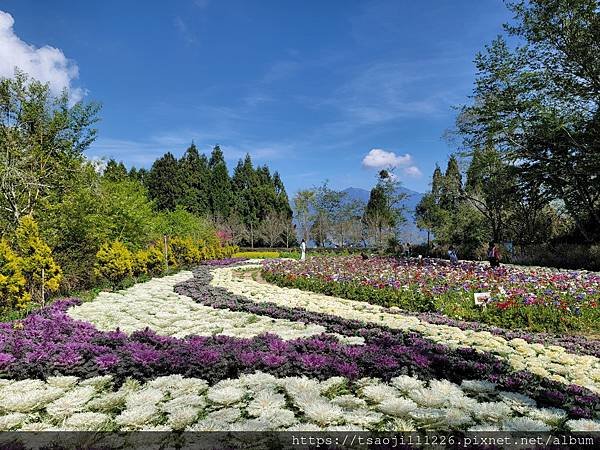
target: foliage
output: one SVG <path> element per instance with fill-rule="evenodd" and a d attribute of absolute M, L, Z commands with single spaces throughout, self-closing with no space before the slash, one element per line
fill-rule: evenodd
<path fill-rule="evenodd" d="M 180 200 L 182 193 L 182 177 L 179 168 L 178 162 L 172 153 L 168 152 L 154 162 L 147 178 L 147 182 L 150 198 L 154 200 L 159 211 L 171 211 L 175 210 Z"/>
<path fill-rule="evenodd" d="M 233 254 L 234 259 L 235 258 L 260 259 L 267 259 L 280 258 L 280 252 L 264 251 L 246 251 L 244 252 L 237 252 Z"/>
<path fill-rule="evenodd" d="M 178 266 L 187 267 L 199 262 L 201 259 L 201 254 L 198 247 L 191 238 L 183 238 L 177 237 L 169 240 L 169 242 L 171 251 L 175 257 Z"/>
<path fill-rule="evenodd" d="M 132 253 L 132 274 L 135 276 L 139 276 L 148 274 L 149 268 L 148 268 L 150 261 L 150 251 L 142 249 Z"/>
<path fill-rule="evenodd" d="M 117 163 L 116 160 L 111 158 L 107 163 L 103 173 L 103 178 L 109 181 L 116 182 L 125 181 L 129 175 L 125 166 L 122 161 Z"/>
<path fill-rule="evenodd" d="M 210 174 L 208 166 L 208 159 L 204 154 L 200 155 L 195 144 L 193 142 L 179 161 L 179 170 L 181 174 L 181 184 L 182 182 L 181 197 L 177 204 L 182 206 L 185 210 L 193 214 L 200 216 L 206 215 L 210 213 L 209 191 L 205 188 L 209 185 Z"/>
<path fill-rule="evenodd" d="M 210 209 L 212 216 L 219 215 L 225 217 L 229 217 L 234 206 L 234 200 L 231 182 L 223 153 L 218 145 L 213 148 L 208 164 L 210 172 L 210 183 L 208 187 Z"/>
<path fill-rule="evenodd" d="M 45 293 L 52 293 L 58 291 L 62 277 L 62 271 L 60 267 L 54 259 L 50 248 L 42 238 L 39 232 L 38 226 L 31 216 L 22 216 L 16 231 L 16 242 L 19 255 L 22 261 L 21 266 L 23 274 L 27 281 L 27 285 L 34 299 L 41 299 L 43 303 L 46 299 L 42 297 L 42 291 Z"/>
<path fill-rule="evenodd" d="M 131 253 L 123 243 L 118 241 L 110 242 L 102 245 L 96 255 L 96 263 L 94 271 L 95 276 L 108 281 L 115 287 L 125 278 L 131 276 L 133 272 L 133 257 Z"/>
<path fill-rule="evenodd" d="M 64 271 L 64 291 L 91 287 L 94 258 L 102 243 L 120 240 L 133 250 L 144 248 L 157 238 L 156 225 L 157 218 L 144 186 L 137 180 L 112 181 L 105 179 L 96 172 L 91 164 L 85 162 L 80 168 L 70 190 L 59 195 L 51 196 L 47 205 L 38 215 L 38 219 L 42 233 L 54 251 L 56 259 Z"/>
<path fill-rule="evenodd" d="M 293 200 L 294 205 L 295 215 L 299 225 L 299 230 L 300 238 L 308 242 L 309 238 L 311 217 L 311 206 L 314 200 L 314 190 L 302 190 L 297 192 Z"/>
<path fill-rule="evenodd" d="M 162 212 L 157 215 L 155 220 L 157 233 L 161 236 L 165 235 L 175 237 L 190 238 L 195 241 L 202 240 L 214 244 L 218 243 L 214 228 L 209 221 L 185 210 L 183 207 L 177 207 L 174 211 Z"/>
<path fill-rule="evenodd" d="M 150 274 L 155 275 L 161 273 L 165 271 L 164 254 L 163 250 L 157 245 L 151 245 L 145 252 L 147 253 L 147 257 L 145 260 L 147 271 Z"/>
<path fill-rule="evenodd" d="M 282 237 L 285 231 L 292 227 L 292 214 L 285 188 L 277 171 L 272 174 L 267 166 L 254 167 L 250 155 L 247 154 L 244 159 L 240 159 L 234 170 L 231 183 L 235 199 L 234 205 L 235 213 L 230 216 L 234 219 L 225 221 L 232 222 L 231 228 L 235 236 L 240 238 L 237 243 L 246 243 L 253 247 L 258 244 L 276 245 Z M 287 241 L 291 240 L 288 232 Z"/>
<path fill-rule="evenodd" d="M 91 126 L 97 121 L 98 105 L 79 102 L 71 106 L 68 91 L 58 96 L 52 96 L 49 85 L 29 78 L 26 74 L 17 70 L 13 78 L 0 78 L 0 192 L 0 225 L 14 231 L 22 215 L 36 213 L 50 192 L 68 190 L 72 177 L 83 156 L 83 152 L 95 140 L 96 130 Z"/>
<path fill-rule="evenodd" d="M 524 45 L 513 49 L 502 35 L 476 56 L 477 75 L 473 95 L 473 103 L 462 107 L 457 126 L 467 153 L 489 144 L 497 149 L 517 170 L 519 181 L 528 190 L 538 191 L 548 198 L 562 201 L 577 227 L 577 232 L 588 244 L 600 240 L 600 184 L 597 179 L 600 168 L 599 146 L 600 130 L 600 90 L 598 82 L 600 78 L 600 14 L 596 0 L 578 0 L 567 2 L 555 0 L 510 1 L 509 6 L 515 17 L 515 22 L 505 26 L 510 38 L 516 37 Z"/>
<path fill-rule="evenodd" d="M 401 203 L 405 196 L 404 194 L 398 194 L 397 190 L 399 183 L 392 172 L 383 169 L 379 174 L 377 185 L 371 190 L 369 200 L 364 211 L 363 222 L 373 237 L 373 244 L 382 249 L 388 237 L 395 236 L 398 225 L 406 220 L 403 216 Z"/>
<path fill-rule="evenodd" d="M 0 309 L 25 308 L 31 300 L 31 296 L 27 289 L 27 281 L 22 272 L 23 261 L 11 248 L 8 242 L 4 238 L 0 242 Z"/>

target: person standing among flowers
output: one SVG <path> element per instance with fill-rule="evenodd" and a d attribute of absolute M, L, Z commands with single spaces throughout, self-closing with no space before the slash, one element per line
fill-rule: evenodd
<path fill-rule="evenodd" d="M 302 239 L 300 247 L 301 247 L 301 258 L 300 258 L 303 262 L 306 258 L 306 243 L 304 239 Z"/>
<path fill-rule="evenodd" d="M 455 249 L 452 244 L 449 248 L 448 251 L 448 256 L 452 264 L 457 264 L 458 260 L 458 257 Z"/>
<path fill-rule="evenodd" d="M 494 241 L 493 241 L 489 243 L 487 254 L 488 261 L 490 262 L 490 266 L 491 268 L 495 268 L 500 266 L 500 253 Z"/>

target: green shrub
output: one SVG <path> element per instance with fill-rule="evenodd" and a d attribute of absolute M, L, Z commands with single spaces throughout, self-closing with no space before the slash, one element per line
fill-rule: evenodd
<path fill-rule="evenodd" d="M 114 288 L 123 280 L 133 274 L 133 257 L 131 253 L 122 242 L 118 241 L 103 244 L 96 255 L 96 263 L 94 271 L 95 277 L 109 281 Z"/>
<path fill-rule="evenodd" d="M 282 258 L 296 259 L 300 259 L 301 255 L 301 253 L 297 251 L 282 251 L 284 252 L 279 252 L 279 257 Z"/>
<path fill-rule="evenodd" d="M 260 259 L 268 259 L 279 258 L 280 256 L 279 252 L 266 251 L 256 252 L 249 251 L 245 252 L 237 252 L 233 254 L 233 257 L 237 258 Z"/>

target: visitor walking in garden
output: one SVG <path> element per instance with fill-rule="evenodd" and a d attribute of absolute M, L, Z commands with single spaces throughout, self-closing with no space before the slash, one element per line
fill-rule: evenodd
<path fill-rule="evenodd" d="M 304 239 L 303 238 L 300 246 L 301 248 L 301 258 L 300 258 L 303 262 L 306 258 L 306 243 Z"/>
<path fill-rule="evenodd" d="M 411 247 L 410 243 L 407 242 L 405 248 L 405 256 L 408 258 L 412 257 L 411 256 Z"/>
<path fill-rule="evenodd" d="M 452 264 L 457 264 L 458 260 L 458 257 L 455 248 L 451 245 L 448 250 L 448 256 Z"/>
<path fill-rule="evenodd" d="M 489 243 L 487 254 L 488 261 L 490 262 L 490 267 L 494 268 L 500 266 L 500 253 L 495 243 L 493 241 Z"/>

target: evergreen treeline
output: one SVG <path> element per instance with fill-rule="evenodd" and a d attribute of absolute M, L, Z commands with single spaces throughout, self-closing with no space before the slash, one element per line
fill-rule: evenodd
<path fill-rule="evenodd" d="M 96 286 L 105 279 L 126 283 L 131 276 L 145 276 L 165 272 L 169 268 L 193 265 L 201 260 L 215 258 L 232 253 L 231 244 L 256 242 L 269 245 L 296 241 L 287 196 L 280 177 L 266 166 L 254 167 L 249 157 L 242 161 L 231 178 L 221 152 L 217 146 L 208 159 L 192 144 L 179 161 L 168 152 L 149 169 L 127 169 L 124 164 L 111 159 L 106 165 L 87 159 L 84 152 L 96 138 L 99 104 L 83 102 L 70 104 L 68 94 L 53 95 L 49 86 L 17 71 L 14 77 L 0 79 L 0 313 L 26 307 L 32 299 L 39 302 L 58 291 L 67 293 Z"/>
<path fill-rule="evenodd" d="M 222 233 L 226 233 L 228 239 L 237 244 L 252 246 L 275 246 L 281 244 L 289 246 L 297 242 L 292 222 L 292 212 L 284 185 L 278 172 L 271 173 L 267 165 L 254 167 L 250 155 L 239 161 L 230 177 L 222 150 L 218 145 L 214 147 L 209 157 L 199 152 L 196 145 L 192 143 L 179 160 L 169 151 L 154 162 L 150 170 L 132 168 L 128 173 L 123 164 L 110 159 L 103 175 L 112 180 L 134 179 L 139 181 L 145 185 L 151 198 L 159 211 L 173 211 L 181 209 L 198 216 L 209 218 Z"/>

